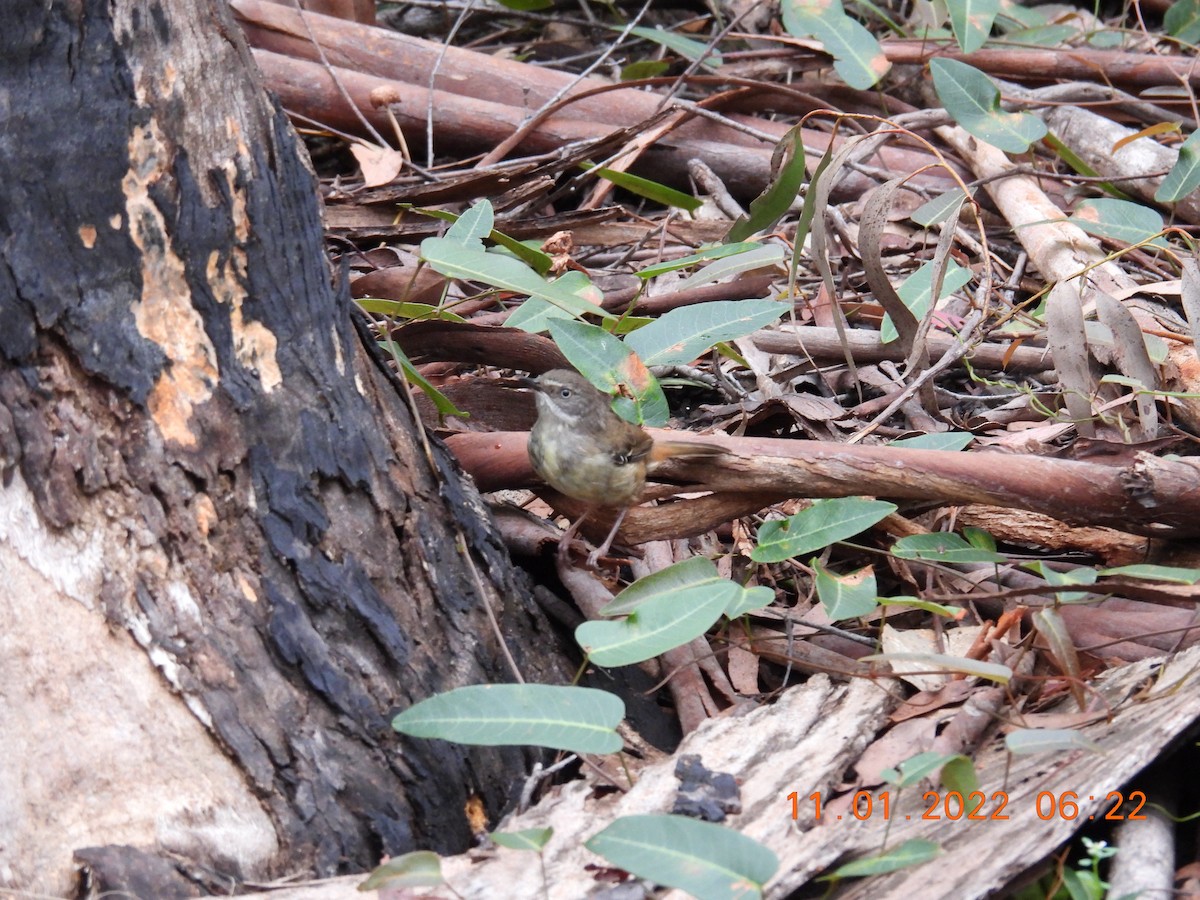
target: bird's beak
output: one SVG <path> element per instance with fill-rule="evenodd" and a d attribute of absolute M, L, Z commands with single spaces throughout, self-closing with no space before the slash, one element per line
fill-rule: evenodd
<path fill-rule="evenodd" d="M 513 379 L 517 384 L 513 386 L 536 391 L 540 391 L 540 383 L 536 378 L 532 377 L 523 376 Z"/>

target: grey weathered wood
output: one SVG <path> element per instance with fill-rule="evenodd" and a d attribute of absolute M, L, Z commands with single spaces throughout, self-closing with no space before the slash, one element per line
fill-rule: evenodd
<path fill-rule="evenodd" d="M 1065 843 L 1094 816 L 1101 819 L 1112 804 L 1105 799 L 1110 791 L 1129 793 L 1129 783 L 1200 718 L 1200 648 L 1192 648 L 1164 665 L 1162 659 L 1145 660 L 1110 671 L 1093 683 L 1101 710 L 1079 731 L 1100 746 L 1100 752 L 1057 752 L 1008 757 L 998 737 L 974 758 L 981 789 L 989 796 L 988 813 L 997 806 L 989 801 L 995 791 L 1006 792 L 1008 821 L 920 820 L 928 805 L 915 790 L 894 809 L 886 846 L 893 847 L 913 837 L 935 841 L 941 847 L 939 858 L 922 866 L 852 883 L 839 897 L 906 900 L 916 895 L 930 900 L 985 897 L 997 891 Z M 810 879 L 835 856 L 879 851 L 888 825 L 879 816 L 860 823 L 845 821 L 806 830 L 787 862 L 785 873 L 772 884 L 770 896 L 781 898 Z M 1079 816 L 1071 821 L 1057 813 L 1041 820 L 1036 811 L 1037 796 L 1044 791 L 1058 798 L 1070 791 L 1078 795 Z M 1055 712 L 1072 713 L 1074 704 L 1065 699 Z M 1044 801 L 1043 813 L 1050 813 L 1049 801 Z"/>

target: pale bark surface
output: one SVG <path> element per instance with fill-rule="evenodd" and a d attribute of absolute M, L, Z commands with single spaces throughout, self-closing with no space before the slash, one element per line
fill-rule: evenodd
<path fill-rule="evenodd" d="M 555 682 L 554 641 L 481 510 L 439 445 L 427 446 L 367 335 L 355 331 L 343 280 L 332 276 L 325 258 L 315 180 L 284 114 L 265 100 L 229 11 L 210 0 L 175 0 L 150 8 L 136 2 L 14 7 L 0 18 L 0 75 L 7 121 L 0 142 L 0 696 L 0 886 L 52 893 L 69 889 L 73 852 L 84 848 L 98 889 L 140 888 L 162 897 L 251 878 L 361 871 L 386 854 L 422 847 L 461 849 L 470 839 L 461 806 L 475 792 L 496 812 L 523 768 L 523 754 L 403 741 L 390 729 L 390 714 L 431 693 L 462 684 L 512 680 L 484 611 L 491 605 L 528 677 Z"/>

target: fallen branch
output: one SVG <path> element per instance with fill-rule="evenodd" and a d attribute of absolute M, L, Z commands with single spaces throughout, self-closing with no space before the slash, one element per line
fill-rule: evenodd
<path fill-rule="evenodd" d="M 1127 465 L 1107 465 L 1026 455 L 991 453 L 967 453 L 831 443 L 651 430 L 673 440 L 701 440 L 726 446 L 729 454 L 711 459 L 675 460 L 663 464 L 652 474 L 657 479 L 689 485 L 688 489 L 743 496 L 749 506 L 769 499 L 865 496 L 956 505 L 981 504 L 1034 511 L 1073 524 L 1105 526 L 1154 537 L 1186 537 L 1200 535 L 1200 461 L 1164 460 L 1143 452 Z M 527 435 L 519 432 L 457 433 L 446 442 L 483 491 L 534 484 L 526 453 Z M 620 535 L 630 544 L 673 536 L 649 525 L 662 515 L 657 507 L 632 508 Z M 703 532 L 699 518 L 683 513 L 675 536 Z"/>
<path fill-rule="evenodd" d="M 819 362 L 843 362 L 847 356 L 841 339 L 833 327 L 810 326 L 789 331 L 777 330 L 756 332 L 750 339 L 754 345 L 764 352 L 808 356 Z M 982 343 L 975 346 L 965 359 L 977 369 L 1015 373 L 1038 373 L 1053 370 L 1054 362 L 1049 349 L 1030 346 L 1013 347 L 1009 344 Z M 885 361 L 904 362 L 905 354 L 898 342 L 885 343 L 877 331 L 847 330 L 844 341 L 856 364 L 870 364 Z M 940 356 L 951 349 L 957 341 L 953 335 L 934 332 L 926 337 L 931 355 Z"/>
<path fill-rule="evenodd" d="M 372 125 L 384 131 L 392 128 L 385 112 L 371 106 L 370 90 L 387 87 L 397 90 L 400 101 L 391 107 L 412 145 L 425 138 L 431 72 L 441 57 L 433 85 L 434 126 L 439 147 L 461 151 L 488 151 L 506 139 L 545 104 L 570 85 L 567 95 L 589 94 L 565 105 L 528 134 L 519 147 L 522 152 L 543 152 L 579 140 L 595 140 L 618 128 L 633 126 L 660 113 L 663 97 L 596 79 L 577 80 L 571 75 L 423 40 L 388 30 L 310 13 L 259 0 L 236 0 L 231 4 L 252 46 L 268 87 L 275 91 L 290 111 L 357 135 L 362 129 L 357 115 L 347 107 L 309 37 L 309 29 L 324 51 L 334 74 Z M 703 117 L 693 117 L 646 152 L 646 163 L 660 178 L 686 184 L 688 160 L 702 158 L 737 196 L 752 197 L 762 190 L 770 176 L 774 142 L 787 132 L 787 126 L 769 119 L 730 114 L 731 127 Z M 915 172 L 937 162 L 926 153 L 890 145 L 879 150 L 874 163 L 888 170 Z M 814 167 L 829 144 L 827 133 L 806 128 L 803 141 Z M 839 185 L 838 197 L 857 197 L 875 182 L 869 176 L 854 172 Z M 948 190 L 951 182 L 935 168 L 914 179 L 933 190 Z M 764 83 L 761 90 L 789 90 Z M 755 131 L 770 138 L 767 143 L 752 136 Z"/>
<path fill-rule="evenodd" d="M 479 324 L 475 322 L 424 321 L 410 323 L 394 331 L 395 339 L 414 362 L 445 361 L 480 364 L 538 372 L 566 365 L 565 358 L 549 338 L 515 329 Z M 762 351 L 810 358 L 818 363 L 843 362 L 846 352 L 834 327 L 807 326 L 793 331 L 762 330 L 748 338 Z M 971 365 L 980 370 L 1022 373 L 1052 372 L 1055 363 L 1048 349 L 1029 346 L 1013 348 L 1007 344 L 985 343 L 976 346 L 966 359 Z M 887 361 L 904 362 L 903 351 L 896 342 L 884 343 L 876 331 L 851 330 L 846 333 L 847 348 L 857 364 L 869 364 Z M 938 356 L 953 347 L 955 337 L 935 332 L 929 339 L 929 348 Z M 611 309 L 617 306 L 606 299 L 604 306 Z M 642 311 L 640 303 L 633 311 Z"/>
<path fill-rule="evenodd" d="M 883 52 L 891 63 L 923 64 L 934 58 L 956 59 L 996 76 L 1018 80 L 1034 78 L 1039 81 L 1074 80 L 1115 84 L 1137 89 L 1162 86 L 1180 87 L 1183 83 L 1200 90 L 1200 69 L 1194 56 L 1169 56 L 1094 49 L 1009 47 L 979 50 L 966 54 L 924 40 L 889 40 L 882 42 Z"/>

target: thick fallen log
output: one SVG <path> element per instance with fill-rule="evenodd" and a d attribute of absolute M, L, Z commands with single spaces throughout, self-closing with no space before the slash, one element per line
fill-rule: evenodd
<path fill-rule="evenodd" d="M 1154 537 L 1184 537 L 1200 535 L 1200 460 L 1165 460 L 1143 452 L 1129 465 L 1111 465 L 1015 454 L 953 452 L 776 439 L 651 430 L 674 440 L 701 440 L 726 446 L 729 454 L 711 459 L 673 460 L 656 469 L 652 477 L 722 494 L 754 495 L 755 504 L 762 496 L 814 498 L 867 495 L 887 499 L 953 504 L 981 504 L 1034 511 L 1072 524 L 1105 526 Z M 447 444 L 484 492 L 534 483 L 526 454 L 524 432 L 460 433 L 447 438 Z M 630 510 L 619 535 L 627 544 L 700 533 L 717 525 L 689 512 L 681 512 L 663 534 L 661 508 L 641 507 Z"/>
<path fill-rule="evenodd" d="M 336 87 L 313 42 L 317 40 L 336 76 L 373 126 L 391 133 L 386 113 L 371 104 L 370 93 L 373 88 L 394 88 L 400 99 L 392 108 L 411 146 L 423 146 L 430 108 L 437 148 L 474 152 L 490 150 L 514 133 L 532 115 L 564 91 L 572 100 L 535 128 L 520 144 L 520 152 L 542 152 L 578 140 L 590 140 L 655 117 L 664 102 L 662 96 L 593 78 L 577 80 L 572 75 L 464 49 L 445 46 L 385 29 L 309 13 L 261 0 L 236 0 L 231 4 L 270 86 L 290 111 L 351 133 L 361 133 L 361 123 Z M 770 176 L 774 144 L 788 127 L 765 118 L 730 114 L 730 121 L 749 127 L 751 133 L 700 117 L 687 121 L 648 151 L 645 164 L 670 181 L 685 183 L 688 160 L 701 157 L 735 194 L 750 198 L 762 190 Z M 899 145 L 882 148 L 872 163 L 888 170 L 914 172 L 937 161 L 931 156 Z M 847 173 L 834 199 L 859 196 L 874 181 L 859 173 Z M 814 166 L 829 144 L 828 134 L 808 128 L 803 132 L 806 149 Z M 932 189 L 948 189 L 950 181 L 935 169 L 914 178 Z M 763 83 L 759 90 L 787 92 L 790 88 Z"/>
<path fill-rule="evenodd" d="M 1139 197 L 1149 205 L 1154 203 L 1154 194 L 1164 180 L 1164 174 L 1177 164 L 1180 153 L 1148 137 L 1138 138 L 1114 151 L 1120 142 L 1132 138 L 1136 131 L 1089 110 L 1074 106 L 1052 108 L 1046 114 L 1046 121 L 1058 137 L 1099 174 L 1121 178 L 1122 189 Z M 1200 192 L 1193 192 L 1177 201 L 1174 208 L 1176 215 L 1191 223 L 1200 222 Z"/>

